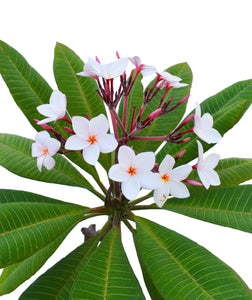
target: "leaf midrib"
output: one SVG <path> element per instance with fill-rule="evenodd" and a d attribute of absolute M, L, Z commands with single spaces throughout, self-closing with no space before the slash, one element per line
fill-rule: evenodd
<path fill-rule="evenodd" d="M 0 237 L 7 235 L 5 234 L 10 234 L 14 232 L 18 232 L 17 231 L 29 228 L 31 228 L 38 225 L 42 224 L 46 224 L 46 223 L 60 219 L 66 217 L 77 215 L 78 215 L 82 212 L 75 212 L 70 214 L 64 215 L 63 215 L 48 219 L 35 223 L 30 224 L 26 226 L 16 228 L 16 229 L 10 231 L 6 231 L 2 233 L 0 233 Z"/>
<path fill-rule="evenodd" d="M 203 291 L 203 293 L 210 297 L 210 299 L 214 299 L 213 300 L 215 299 L 210 295 L 208 293 L 193 277 L 181 264 L 168 250 L 157 238 L 150 230 L 148 231 L 146 225 L 146 230 L 152 237 L 160 246 L 175 262 L 190 279 Z"/>

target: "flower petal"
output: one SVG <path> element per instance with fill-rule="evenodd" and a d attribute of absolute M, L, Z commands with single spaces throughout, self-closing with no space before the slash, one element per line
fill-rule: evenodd
<path fill-rule="evenodd" d="M 43 164 L 47 169 L 48 170 L 52 170 L 50 169 L 54 168 L 55 164 L 55 160 L 49 155 L 47 155 L 44 160 L 43 163 Z"/>
<path fill-rule="evenodd" d="M 190 173 L 192 169 L 192 167 L 188 165 L 182 165 L 184 166 L 180 166 L 176 168 L 171 171 L 170 179 L 174 180 L 179 181 L 186 179 Z"/>
<path fill-rule="evenodd" d="M 56 120 L 56 117 L 54 116 L 52 117 L 51 117 L 41 120 L 38 122 L 36 123 L 39 125 L 51 122 Z"/>
<path fill-rule="evenodd" d="M 56 117 L 55 111 L 53 110 L 51 105 L 49 104 L 41 104 L 43 105 L 39 105 L 37 108 L 38 112 L 43 115 L 45 116 L 52 117 Z"/>
<path fill-rule="evenodd" d="M 220 155 L 216 154 L 217 153 L 213 153 L 209 155 L 204 159 L 204 164 L 205 168 L 210 169 L 214 169 L 217 165 L 220 159 Z"/>
<path fill-rule="evenodd" d="M 159 206 L 157 207 L 162 207 L 165 202 L 167 199 L 169 195 L 169 185 L 165 183 L 163 183 L 159 188 L 154 190 L 154 194 L 153 195 L 155 203 Z"/>
<path fill-rule="evenodd" d="M 137 174 L 137 176 L 140 182 L 140 184 L 142 188 L 151 190 L 156 189 L 160 186 L 160 180 L 158 177 L 160 177 L 160 176 L 157 177 L 156 174 L 153 173 L 149 171 L 145 171 Z"/>
<path fill-rule="evenodd" d="M 212 128 L 208 129 L 198 129 L 197 132 L 195 132 L 202 140 L 209 144 L 212 143 L 218 143 L 222 138 L 218 131 L 216 129 Z"/>
<path fill-rule="evenodd" d="M 92 135 L 99 136 L 101 137 L 106 134 L 109 128 L 109 123 L 107 119 L 104 114 L 100 114 L 99 116 L 95 117 L 94 118 L 90 120 L 89 125 L 89 134 Z"/>
<path fill-rule="evenodd" d="M 79 136 L 77 135 L 71 135 L 67 140 L 65 144 L 65 149 L 70 150 L 82 150 L 88 147 L 89 145 L 89 143 L 85 140 Z"/>
<path fill-rule="evenodd" d="M 118 155 L 118 160 L 121 165 L 126 169 L 128 169 L 129 165 L 130 167 L 132 163 L 133 165 L 135 161 L 135 153 L 133 149 L 128 146 L 122 146 L 119 148 Z"/>
<path fill-rule="evenodd" d="M 167 154 L 161 163 L 159 167 L 159 172 L 161 175 L 161 176 L 166 173 L 169 174 L 170 174 L 171 171 L 175 163 L 175 160 L 171 155 Z"/>
<path fill-rule="evenodd" d="M 116 61 L 111 63 L 110 63 L 102 65 L 103 70 L 104 74 L 102 77 L 106 78 L 104 79 L 109 79 L 117 77 L 123 74 L 124 70 L 125 71 L 128 64 L 128 59 L 126 58 L 121 58 Z"/>
<path fill-rule="evenodd" d="M 41 156 L 37 157 L 37 166 L 39 171 L 41 172 L 43 163 L 45 157 L 44 156 Z"/>
<path fill-rule="evenodd" d="M 39 143 L 33 143 L 32 146 L 32 157 L 37 157 L 42 155 L 43 149 L 44 148 L 43 145 L 42 145 Z"/>
<path fill-rule="evenodd" d="M 179 198 L 186 198 L 190 196 L 190 194 L 186 186 L 182 182 L 176 181 L 171 181 L 173 180 L 169 181 L 170 193 L 173 196 Z"/>
<path fill-rule="evenodd" d="M 213 126 L 213 119 L 212 115 L 208 114 L 210 113 L 206 113 L 201 117 L 202 127 L 205 128 L 212 128 Z"/>
<path fill-rule="evenodd" d="M 118 144 L 117 140 L 115 138 L 112 134 L 104 134 L 102 138 L 98 139 L 97 142 L 99 146 L 100 150 L 100 152 L 104 153 L 108 153 L 111 152 L 115 150 Z"/>
<path fill-rule="evenodd" d="M 42 131 L 37 133 L 35 138 L 36 142 L 42 144 L 42 145 L 46 145 L 47 143 L 50 139 L 51 138 L 48 132 L 46 131 Z"/>
<path fill-rule="evenodd" d="M 65 114 L 67 102 L 66 100 L 66 96 L 61 92 L 57 90 L 54 90 L 53 93 L 52 93 L 49 101 L 52 109 L 55 113 L 58 119 L 62 118 Z"/>
<path fill-rule="evenodd" d="M 86 148 L 83 151 L 83 156 L 85 161 L 92 165 L 95 165 L 97 163 L 99 156 L 100 152 L 99 147 L 97 143 L 93 143 L 95 144 L 90 145 Z"/>
<path fill-rule="evenodd" d="M 61 143 L 58 140 L 51 138 L 50 141 L 47 142 L 47 146 L 49 155 L 52 156 L 56 154 L 60 148 L 61 147 Z"/>
<path fill-rule="evenodd" d="M 83 117 L 78 116 L 74 116 L 72 119 L 72 124 L 74 132 L 82 138 L 86 140 L 88 140 L 89 136 L 89 120 Z"/>
<path fill-rule="evenodd" d="M 220 183 L 220 179 L 217 172 L 213 170 L 208 170 L 208 180 L 210 184 L 210 185 L 215 186 L 216 186 L 220 185 L 221 181 Z"/>
<path fill-rule="evenodd" d="M 210 184 L 210 182 L 208 178 L 208 170 L 200 169 L 202 168 L 197 168 L 197 171 L 199 176 L 202 183 L 205 187 L 207 189 L 209 188 Z"/>
<path fill-rule="evenodd" d="M 149 171 L 154 167 L 155 161 L 155 156 L 154 152 L 143 152 L 138 154 L 137 154 L 135 158 L 135 166 L 139 172 L 145 171 Z"/>
<path fill-rule="evenodd" d="M 137 177 L 138 176 L 130 176 L 130 178 L 123 182 L 122 182 L 121 186 L 123 195 L 128 199 L 130 200 L 134 200 L 137 196 L 140 190 L 140 183 Z"/>
<path fill-rule="evenodd" d="M 110 169 L 108 174 L 110 179 L 111 179 L 118 182 L 122 182 L 126 180 L 130 177 L 130 175 L 126 170 L 122 168 L 120 164 L 114 164 Z"/>

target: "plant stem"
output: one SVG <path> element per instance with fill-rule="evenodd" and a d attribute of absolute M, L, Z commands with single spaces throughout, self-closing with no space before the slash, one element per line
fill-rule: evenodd
<path fill-rule="evenodd" d="M 127 219 L 123 219 L 123 221 L 126 226 L 132 233 L 133 235 L 135 231 L 135 230 L 132 226 Z"/>
<path fill-rule="evenodd" d="M 130 202 L 129 204 L 130 208 L 143 201 L 151 197 L 151 191 L 150 193 L 135 200 Z"/>
<path fill-rule="evenodd" d="M 138 205 L 131 207 L 131 210 L 139 210 L 154 209 L 161 209 L 157 206 L 153 206 L 153 204 L 149 205 Z"/>

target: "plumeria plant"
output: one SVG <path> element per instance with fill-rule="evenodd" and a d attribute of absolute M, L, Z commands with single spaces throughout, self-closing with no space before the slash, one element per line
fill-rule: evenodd
<path fill-rule="evenodd" d="M 142 289 L 128 260 L 121 241 L 121 224 L 125 225 L 132 234 L 145 283 L 151 299 L 252 299 L 250 290 L 239 276 L 230 268 L 206 249 L 184 236 L 138 215 L 139 210 L 167 210 L 208 222 L 252 233 L 251 211 L 252 205 L 252 185 L 239 185 L 252 178 L 252 160 L 237 158 L 221 159 L 218 154 L 205 152 L 221 140 L 224 134 L 238 122 L 252 102 L 252 80 L 238 82 L 195 106 L 195 110 L 184 117 L 190 94 L 192 74 L 188 64 L 181 63 L 160 72 L 150 65 L 143 64 L 138 56 L 121 58 L 117 52 L 114 63 L 102 64 L 98 58 L 89 58 L 86 64 L 69 48 L 61 44 L 56 44 L 53 68 L 58 89 L 53 90 L 16 50 L 1 41 L 0 46 L 0 72 L 15 101 L 37 132 L 34 140 L 8 134 L 0 134 L 0 165 L 18 175 L 35 180 L 78 187 L 88 190 L 101 200 L 101 206 L 93 207 L 90 200 L 90 207 L 65 202 L 26 191 L 0 190 L 0 266 L 4 269 L 0 278 L 0 295 L 10 293 L 37 271 L 55 251 L 74 227 L 84 220 L 103 215 L 107 216 L 107 222 L 97 231 L 94 224 L 82 230 L 86 241 L 35 280 L 32 285 L 26 289 L 19 299 L 145 299 Z M 99 188 L 94 188 L 87 178 L 77 170 L 76 165 L 91 175 Z M 98 163 L 106 170 L 109 184 L 105 184 L 98 171 Z M 142 83 L 142 77 L 150 75 L 152 79 L 145 88 Z"/>

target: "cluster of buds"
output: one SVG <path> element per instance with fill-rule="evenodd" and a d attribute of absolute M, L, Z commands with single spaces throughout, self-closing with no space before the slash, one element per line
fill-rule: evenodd
<path fill-rule="evenodd" d="M 83 159 L 91 165 L 95 165 L 99 158 L 100 153 L 109 153 L 115 151 L 115 160 L 108 173 L 111 183 L 107 197 L 113 197 L 120 202 L 122 198 L 131 201 L 136 199 L 141 189 L 154 190 L 153 196 L 157 205 L 161 207 L 170 195 L 180 198 L 189 197 L 189 192 L 185 183 L 195 185 L 203 185 L 208 189 L 210 185 L 215 186 L 221 184 L 218 175 L 214 170 L 219 160 L 219 155 L 212 154 L 203 159 L 203 147 L 197 140 L 199 156 L 197 164 L 193 166 L 185 165 L 174 168 L 175 163 L 186 151 L 182 151 L 175 159 L 168 153 L 159 165 L 155 163 L 155 152 L 148 152 L 136 153 L 132 147 L 128 146 L 128 142 L 132 140 L 146 140 L 161 141 L 173 143 L 184 143 L 190 140 L 190 137 L 182 138 L 184 134 L 193 132 L 206 143 L 217 143 L 222 138 L 218 131 L 213 128 L 213 118 L 208 112 L 201 116 L 200 104 L 196 104 L 196 111 L 170 133 L 164 136 L 139 136 L 140 132 L 161 116 L 174 110 L 188 99 L 188 95 L 172 106 L 172 97 L 165 103 L 167 92 L 171 89 L 187 86 L 179 77 L 172 75 L 167 72 L 157 72 L 155 67 L 142 64 L 139 57 L 127 58 L 120 58 L 117 52 L 117 61 L 107 64 L 101 64 L 98 58 L 94 59 L 89 58 L 82 72 L 78 73 L 79 76 L 92 77 L 97 83 L 98 88 L 97 93 L 107 106 L 111 116 L 113 133 L 108 133 L 110 125 L 105 115 L 101 114 L 91 119 L 80 116 L 70 117 L 67 111 L 67 100 L 65 95 L 59 91 L 53 91 L 48 104 L 44 104 L 37 107 L 39 113 L 47 117 L 41 121 L 35 120 L 44 130 L 38 133 L 32 146 L 32 156 L 37 158 L 37 165 L 40 172 L 43 165 L 49 170 L 54 167 L 56 161 L 51 157 L 57 153 L 64 154 L 75 151 L 82 151 Z M 142 105 L 136 115 L 136 107 L 132 111 L 132 115 L 128 118 L 128 97 L 140 73 L 144 76 L 156 73 L 157 77 L 152 86 L 148 87 L 144 92 Z M 66 139 L 46 123 L 63 120 L 72 126 L 63 128 L 72 135 Z M 146 107 L 154 98 L 161 89 L 163 93 L 157 107 L 146 119 L 142 120 L 143 113 Z M 197 170 L 201 183 L 187 179 L 193 168 Z M 127 80 L 126 71 L 129 60 L 135 66 Z M 123 98 L 122 120 L 119 116 L 116 108 Z M 184 131 L 180 130 L 192 120 L 194 118 L 194 124 L 191 129 Z M 121 79 L 115 92 L 114 80 L 117 76 Z M 131 119 L 130 126 L 126 126 L 127 119 Z M 56 138 L 51 138 L 47 131 L 51 132 Z M 119 136 L 118 126 L 122 130 Z"/>

